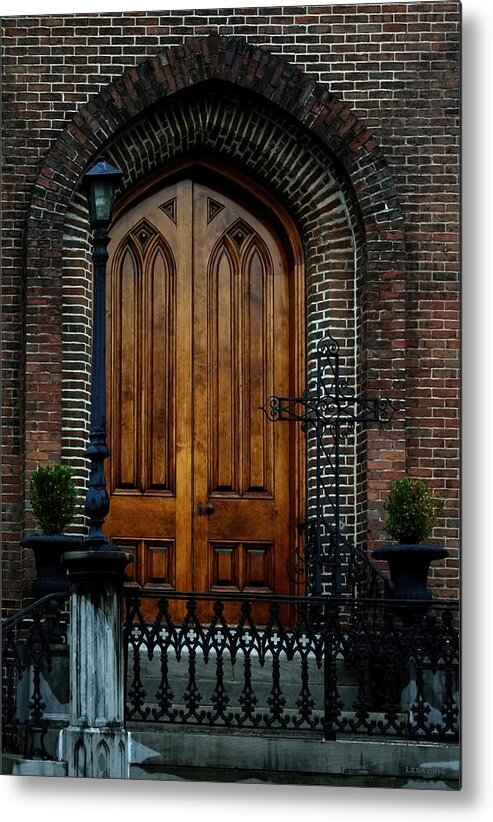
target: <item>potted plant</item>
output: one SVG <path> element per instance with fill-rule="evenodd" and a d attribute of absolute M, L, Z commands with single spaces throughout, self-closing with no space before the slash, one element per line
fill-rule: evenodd
<path fill-rule="evenodd" d="M 443 506 L 442 502 L 436 495 L 434 491 L 424 480 L 411 477 L 406 477 L 393 483 L 384 507 L 388 515 L 384 528 L 391 538 L 397 540 L 397 544 L 388 545 L 374 551 L 372 555 L 375 559 L 382 559 L 388 561 L 394 597 L 401 599 L 431 599 L 432 595 L 426 584 L 431 561 L 445 558 L 449 552 L 439 545 L 426 542 L 439 521 Z"/>
<path fill-rule="evenodd" d="M 50 593 L 69 592 L 69 584 L 61 558 L 65 552 L 76 550 L 81 545 L 81 538 L 63 533 L 75 516 L 78 500 L 78 495 L 71 466 L 57 464 L 37 468 L 32 474 L 29 481 L 31 502 L 34 516 L 44 533 L 26 536 L 22 539 L 21 544 L 33 550 L 35 559 L 37 576 L 32 585 L 32 595 L 38 599 Z"/>

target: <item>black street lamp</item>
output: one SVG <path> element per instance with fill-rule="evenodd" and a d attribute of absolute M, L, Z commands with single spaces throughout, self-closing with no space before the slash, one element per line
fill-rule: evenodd
<path fill-rule="evenodd" d="M 85 503 L 85 508 L 89 521 L 89 532 L 84 544 L 85 550 L 108 550 L 109 542 L 103 531 L 104 520 L 109 510 L 109 499 L 106 488 L 104 469 L 104 461 L 109 455 L 106 439 L 106 340 L 105 317 L 106 265 L 108 258 L 107 246 L 110 238 L 107 231 L 110 221 L 117 187 L 123 176 L 123 172 L 102 160 L 92 167 L 84 176 L 84 186 L 87 192 L 91 227 L 93 231 L 93 249 L 92 254 L 94 266 L 91 395 L 91 415 L 89 444 L 86 454 L 91 460 L 90 477 Z"/>
<path fill-rule="evenodd" d="M 91 463 L 85 507 L 89 522 L 89 533 L 80 550 L 64 554 L 63 560 L 68 572 L 71 588 L 70 617 L 71 679 L 70 724 L 61 732 L 60 743 L 69 776 L 101 776 L 129 778 L 129 738 L 124 726 L 124 665 L 122 595 L 126 567 L 133 559 L 130 555 L 117 550 L 109 541 L 103 531 L 104 520 L 110 509 L 104 474 L 104 460 L 109 455 L 106 440 L 105 313 L 105 281 L 107 260 L 108 230 L 117 186 L 122 178 L 122 172 L 105 162 L 99 162 L 84 176 L 84 185 L 87 191 L 93 240 L 94 277 L 91 394 L 91 424 L 87 454 Z"/>

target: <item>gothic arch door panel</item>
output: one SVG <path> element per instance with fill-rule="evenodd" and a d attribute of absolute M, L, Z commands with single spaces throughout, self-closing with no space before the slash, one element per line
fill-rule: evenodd
<path fill-rule="evenodd" d="M 166 186 L 129 209 L 112 228 L 108 285 L 108 422 L 111 457 L 107 464 L 111 504 L 105 532 L 113 543 L 134 554 L 131 577 L 145 588 L 226 592 L 292 592 L 287 571 L 288 553 L 295 543 L 299 446 L 292 425 L 269 423 L 259 407 L 272 392 L 288 395 L 298 390 L 295 339 L 297 295 L 286 254 L 278 237 L 266 221 L 228 195 L 189 178 Z"/>

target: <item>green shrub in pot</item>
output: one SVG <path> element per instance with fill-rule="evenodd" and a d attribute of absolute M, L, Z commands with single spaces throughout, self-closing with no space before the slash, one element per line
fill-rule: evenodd
<path fill-rule="evenodd" d="M 389 536 L 397 540 L 397 544 L 385 546 L 374 551 L 372 555 L 375 559 L 388 561 L 393 597 L 404 600 L 428 600 L 432 598 L 432 591 L 426 586 L 430 563 L 437 560 L 445 559 L 448 555 L 448 550 L 437 544 L 429 544 L 424 541 L 430 537 L 442 514 L 443 504 L 434 491 L 424 479 L 405 477 L 392 483 L 387 501 L 384 505 L 387 515 L 384 527 Z"/>
<path fill-rule="evenodd" d="M 67 465 L 57 464 L 48 466 L 40 466 L 32 474 L 29 481 L 32 507 L 34 516 L 45 534 L 63 534 L 74 518 L 78 500 L 78 495 L 71 467 Z"/>
<path fill-rule="evenodd" d="M 443 509 L 443 504 L 434 491 L 423 479 L 406 477 L 394 482 L 391 487 L 388 498 L 384 506 L 388 516 L 384 527 L 389 536 L 402 544 L 414 544 L 423 542 L 427 540 L 438 523 Z"/>
<path fill-rule="evenodd" d="M 32 584 L 32 594 L 37 599 L 52 593 L 69 593 L 69 585 L 62 559 L 64 554 L 79 549 L 82 543 L 81 537 L 65 534 L 66 530 L 73 520 L 78 507 L 78 493 L 71 466 L 57 464 L 45 466 L 39 466 L 32 474 L 29 480 L 31 503 L 34 516 L 43 532 L 24 536 L 20 544 L 33 551 L 37 575 Z"/>

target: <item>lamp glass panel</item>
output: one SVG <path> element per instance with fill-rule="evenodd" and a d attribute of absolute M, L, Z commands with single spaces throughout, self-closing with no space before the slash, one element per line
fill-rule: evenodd
<path fill-rule="evenodd" d="M 109 180 L 99 180 L 93 184 L 93 202 L 94 212 L 93 216 L 96 221 L 108 221 L 110 220 L 113 201 L 114 187 L 113 181 Z"/>

